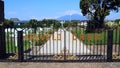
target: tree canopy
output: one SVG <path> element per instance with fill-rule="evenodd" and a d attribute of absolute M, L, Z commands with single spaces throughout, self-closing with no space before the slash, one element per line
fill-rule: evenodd
<path fill-rule="evenodd" d="M 118 12 L 120 9 L 119 10 L 120 4 L 120 0 L 80 0 L 80 7 L 81 11 L 84 16 L 87 16 L 91 19 L 89 20 L 93 20 L 95 22 L 95 26 L 99 27 L 97 28 L 102 28 L 104 25 L 103 26 L 105 17 L 109 15 L 110 13 L 110 11 L 114 11 Z"/>
<path fill-rule="evenodd" d="M 69 27 L 77 27 L 77 25 L 78 21 L 76 20 L 72 20 L 71 22 L 69 21 L 65 21 L 65 23 L 63 23 L 63 26 L 64 28 Z"/>
<path fill-rule="evenodd" d="M 56 29 L 60 28 L 61 27 L 61 23 L 59 21 L 51 19 L 45 19 L 43 20 L 39 23 L 41 27 L 50 27 Z"/>
<path fill-rule="evenodd" d="M 14 25 L 13 21 L 6 19 L 4 19 L 4 26 L 7 28 L 15 26 Z"/>
<path fill-rule="evenodd" d="M 31 19 L 29 22 L 29 26 L 33 28 L 36 28 L 37 26 L 38 21 L 35 19 Z"/>

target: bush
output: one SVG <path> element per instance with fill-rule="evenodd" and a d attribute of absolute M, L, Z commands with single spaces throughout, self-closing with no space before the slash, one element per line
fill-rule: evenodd
<path fill-rule="evenodd" d="M 119 27 L 119 23 L 115 22 L 113 22 L 109 21 L 105 23 L 105 28 L 110 29 L 114 29 Z"/>
<path fill-rule="evenodd" d="M 46 43 L 48 39 L 48 36 L 45 34 L 39 34 L 39 40 L 36 40 L 35 46 L 36 44 L 36 46 L 40 46 Z"/>

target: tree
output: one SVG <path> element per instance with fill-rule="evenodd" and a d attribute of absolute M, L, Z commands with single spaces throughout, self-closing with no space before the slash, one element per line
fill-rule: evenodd
<path fill-rule="evenodd" d="M 29 28 L 30 26 L 28 22 L 21 22 L 20 27 L 23 28 Z"/>
<path fill-rule="evenodd" d="M 6 19 L 4 19 L 4 25 L 6 28 L 13 27 L 14 27 L 14 25 L 13 21 Z"/>
<path fill-rule="evenodd" d="M 120 29 L 120 19 L 116 19 L 115 21 L 115 25 L 116 23 L 117 25 Z"/>
<path fill-rule="evenodd" d="M 79 21 L 75 20 L 73 20 L 71 21 L 72 27 L 77 27 L 77 22 Z"/>
<path fill-rule="evenodd" d="M 45 27 L 51 28 L 49 27 L 51 27 L 55 29 L 59 29 L 61 27 L 61 23 L 59 21 L 51 19 L 45 19 L 40 22 L 42 23 L 40 23 L 42 28 Z"/>
<path fill-rule="evenodd" d="M 116 19 L 115 22 L 118 23 L 120 22 L 120 19 Z"/>
<path fill-rule="evenodd" d="M 28 26 L 34 29 L 34 33 L 36 33 L 37 28 L 38 24 L 37 26 L 38 22 L 36 19 L 31 19 L 28 24 L 30 25 Z"/>
<path fill-rule="evenodd" d="M 66 22 L 64 23 L 63 24 L 64 29 L 65 28 L 69 26 L 69 24 L 70 23 Z"/>
<path fill-rule="evenodd" d="M 42 28 L 46 27 L 50 27 L 50 24 L 48 20 L 47 19 L 43 19 L 40 24 Z"/>
<path fill-rule="evenodd" d="M 61 23 L 59 21 L 55 20 L 53 20 L 52 25 L 53 23 L 53 28 L 58 30 L 61 26 Z"/>
<path fill-rule="evenodd" d="M 84 16 L 89 16 L 89 18 L 95 22 L 94 25 L 95 26 L 97 26 L 94 28 L 99 28 L 97 29 L 102 28 L 104 27 L 104 21 L 105 17 L 109 15 L 110 13 L 110 11 L 114 11 L 118 12 L 119 10 L 120 4 L 120 0 L 80 0 L 80 7 L 81 11 Z"/>

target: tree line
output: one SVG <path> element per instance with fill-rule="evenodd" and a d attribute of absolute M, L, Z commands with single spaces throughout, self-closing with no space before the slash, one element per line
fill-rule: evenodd
<path fill-rule="evenodd" d="M 40 28 L 46 27 L 51 28 L 49 27 L 57 29 L 61 27 L 61 23 L 59 21 L 52 19 L 44 19 L 41 21 L 35 20 L 37 19 L 32 19 L 27 22 L 19 22 L 19 23 L 11 21 L 12 20 L 6 19 L 4 21 L 4 27 L 9 28 L 15 27 L 18 28 L 16 27 L 29 28 L 33 28 L 42 27 Z"/>

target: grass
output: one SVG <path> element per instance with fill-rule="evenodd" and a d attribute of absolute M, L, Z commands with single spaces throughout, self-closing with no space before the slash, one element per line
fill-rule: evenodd
<path fill-rule="evenodd" d="M 108 36 L 108 30 L 105 30 L 101 32 L 91 33 L 86 33 L 84 29 L 82 28 L 77 27 L 77 28 L 71 31 L 79 40 L 83 41 L 84 44 L 89 45 L 107 45 L 107 40 L 109 39 Z M 119 42 L 120 30 L 116 29 L 114 30 L 113 31 L 113 44 L 118 44 Z"/>
<path fill-rule="evenodd" d="M 31 38 L 32 39 L 27 38 L 30 40 L 26 40 L 24 35 L 23 45 L 24 47 L 23 46 L 25 52 L 27 50 L 30 48 L 32 47 L 30 46 L 38 45 L 39 45 L 39 46 L 43 44 L 47 41 L 46 38 L 41 38 L 43 37 L 47 37 L 43 34 L 39 34 L 42 36 L 38 39 L 40 40 L 34 40 Z M 18 51 L 18 45 L 17 47 L 15 43 L 17 42 L 14 40 L 14 36 L 13 38 L 9 37 L 11 39 L 7 40 L 6 41 L 6 52 L 9 53 L 17 53 Z"/>
<path fill-rule="evenodd" d="M 107 40 L 109 39 L 108 36 L 108 31 L 106 30 L 103 31 L 98 33 L 99 32 L 93 33 L 86 33 L 84 29 L 82 28 L 77 27 L 77 28 L 72 30 L 71 32 L 81 41 L 83 41 L 84 44 L 89 45 L 107 45 Z M 45 38 L 50 36 L 44 35 L 47 33 L 44 34 L 43 32 L 39 34 L 37 38 L 39 38 L 39 40 L 30 39 L 28 37 L 28 40 L 25 40 L 25 38 L 23 44 L 24 42 L 24 51 L 28 50 L 31 46 L 35 45 L 40 46 L 44 44 L 44 43 L 49 39 Z M 12 38 L 11 39 L 10 35 L 6 35 L 7 39 L 6 40 L 6 52 L 9 53 L 17 53 L 18 51 L 18 46 L 15 46 L 15 42 L 14 37 Z M 113 30 L 113 44 L 119 44 L 120 42 L 119 43 L 120 39 L 120 30 L 118 29 L 119 30 L 115 29 L 117 30 Z M 54 31 L 49 31 L 48 34 L 50 34 L 54 33 Z M 29 41 L 31 40 L 31 42 Z"/>
<path fill-rule="evenodd" d="M 18 51 L 18 46 L 15 46 L 15 41 L 11 40 L 13 41 L 6 41 L 6 52 L 9 53 L 17 53 Z M 24 43 L 24 48 L 23 46 L 25 52 L 31 45 L 26 41 L 22 42 Z"/>
<path fill-rule="evenodd" d="M 47 32 L 42 31 L 38 34 L 32 33 L 34 32 L 29 32 L 28 34 L 24 33 L 27 34 L 22 38 L 24 38 L 23 42 L 24 48 L 23 46 L 25 52 L 27 50 L 30 48 L 35 45 L 36 46 L 40 46 L 46 43 L 44 42 L 47 42 L 48 38 L 51 36 L 50 35 L 54 33 L 55 29 L 54 31 L 52 30 L 51 30 Z M 18 46 L 15 46 L 15 44 L 16 42 L 14 37 L 11 37 L 12 33 L 11 32 L 7 32 L 6 35 L 6 52 L 9 53 L 17 53 L 18 51 Z"/>

